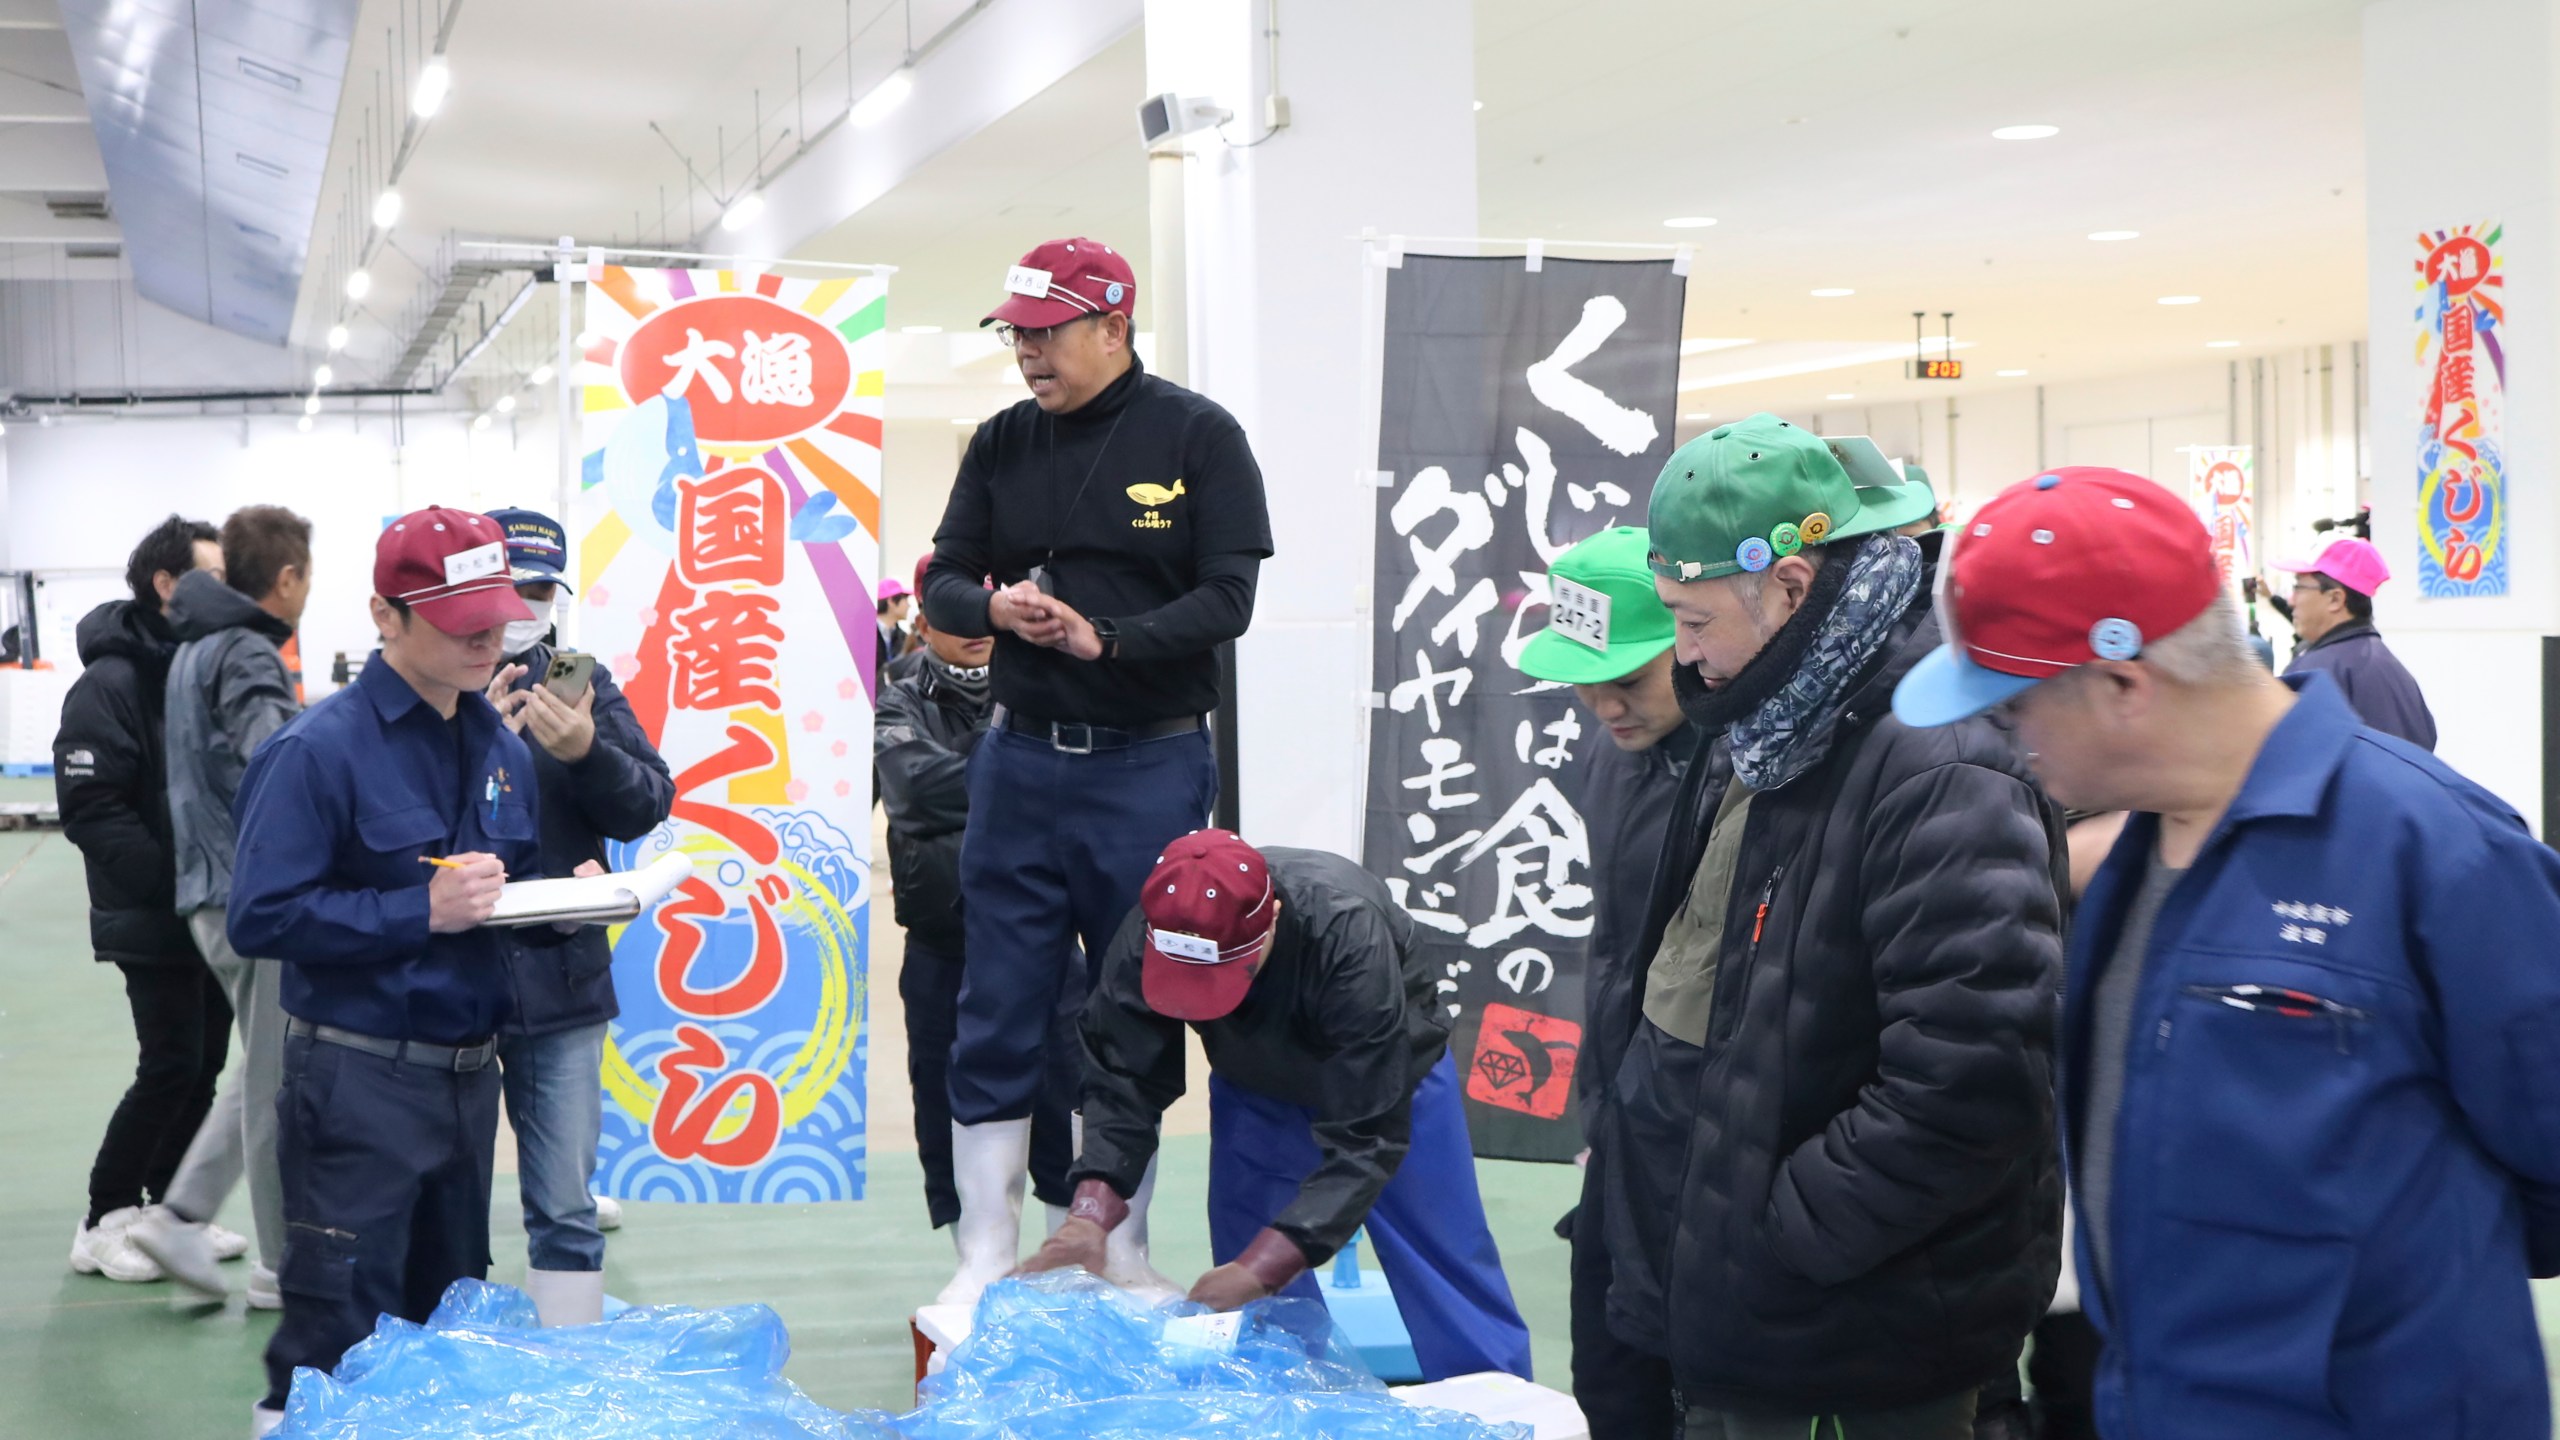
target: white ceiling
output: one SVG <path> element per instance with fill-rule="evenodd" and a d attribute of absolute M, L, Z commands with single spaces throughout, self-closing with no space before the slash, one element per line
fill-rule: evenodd
<path fill-rule="evenodd" d="M 1849 352 L 1908 340 L 1911 310 L 1954 311 L 1974 389 L 2154 368 L 2202 359 L 2207 339 L 2241 340 L 2237 354 L 2361 333 L 2365 300 L 2357 0 L 1615 0 L 1477 0 L 1480 224 L 1487 235 L 1694 242 L 1687 334 L 1763 342 L 1696 356 L 1690 375 L 1772 368 L 1776 357 Z M 731 155 L 727 191 L 745 182 L 760 89 L 766 146 L 799 117 L 795 45 L 813 131 L 895 62 L 905 43 L 897 1 L 855 0 L 851 86 L 843 60 L 844 0 L 723 0 L 714 13 L 685 0 L 467 0 L 451 47 L 455 91 L 405 177 L 398 251 L 431 264 L 437 235 L 658 239 L 661 186 L 680 210 L 686 172 L 649 120 L 710 171 L 719 130 Z M 1147 183 L 1131 115 L 1144 90 L 1142 43 L 1134 35 L 803 248 L 802 257 L 897 263 L 893 322 L 972 327 L 1007 261 L 1054 233 L 1100 233 L 1144 263 Z M 5 73 L 67 74 L 42 37 L 5 28 L 51 15 L 46 0 L 0 0 L 0 241 L 16 234 L 32 193 L 95 171 L 83 126 L 17 124 L 17 108 L 78 116 L 78 99 Z M 1874 402 L 1944 392 L 1883 361 L 1688 393 L 1683 409 L 1809 408 L 1834 393 Z M 387 358 L 409 262 L 384 259 L 356 354 Z M 964 0 L 918 0 L 919 40 L 965 8 Z M 1992 128 L 2031 121 L 2062 127 L 2053 140 L 1995 142 Z M 307 288 L 304 332 L 314 339 L 338 307 Z M 361 54 L 347 79 L 350 108 L 372 92 Z M 1714 215 L 1713 229 L 1668 232 L 1666 216 Z M 2142 238 L 2100 245 L 2084 235 L 2121 227 Z M 708 226 L 714 183 L 696 197 L 692 222 Z M 2162 294 L 2198 294 L 2200 305 L 2160 307 Z M 1847 299 L 1811 299 L 1823 285 L 1855 289 Z"/>

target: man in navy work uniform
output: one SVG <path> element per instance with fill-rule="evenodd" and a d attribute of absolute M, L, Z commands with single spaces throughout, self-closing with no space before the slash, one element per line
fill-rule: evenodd
<path fill-rule="evenodd" d="M 496 1035 L 512 1009 L 507 968 L 489 919 L 508 873 L 540 874 L 536 775 L 528 748 L 482 695 L 502 657 L 505 626 L 532 616 L 512 585 L 500 529 L 484 515 L 433 506 L 397 519 L 378 539 L 371 611 L 383 644 L 352 685 L 317 704 L 256 749 L 242 781 L 228 935 L 240 954 L 283 961 L 282 1002 L 288 1017 L 277 1143 L 287 1235 L 279 1278 L 285 1310 L 266 1352 L 269 1383 L 257 1433 L 279 1424 L 296 1367 L 330 1370 L 384 1313 L 423 1322 L 453 1279 L 485 1276 L 499 1078 Z"/>
<path fill-rule="evenodd" d="M 2014 487 L 1982 508 L 1952 549 L 1949 644 L 1902 681 L 1894 706 L 1908 724 L 1938 724 L 2004 706 L 2057 802 L 2134 813 L 2077 910 L 2065 991 L 2063 1096 L 2084 1307 L 2106 1340 L 2095 1396 L 2100 1431 L 2114 1440 L 2427 1436 L 2434 1440 L 2548 1440 L 2552 1424 L 2528 1275 L 2560 1272 L 2560 922 L 2560 862 L 2506 805 L 2414 746 L 2362 725 L 2327 675 L 2271 677 L 2250 654 L 2203 528 L 2180 498 L 2125 472 L 2069 468 Z"/>
<path fill-rule="evenodd" d="M 1162 1113 L 1184 1091 L 1184 1025 L 1196 1027 L 1210 1066 L 1212 1268 L 1189 1291 L 1191 1299 L 1223 1312 L 1282 1291 L 1318 1299 L 1309 1269 L 1334 1255 L 1366 1222 L 1427 1380 L 1497 1369 L 1529 1377 L 1529 1345 L 1483 1213 L 1435 969 L 1412 942 L 1413 923 L 1377 880 L 1348 860 L 1324 852 L 1275 848 L 1265 855 L 1224 830 L 1204 830 L 1173 841 L 1104 957 L 1099 985 L 1083 1009 L 1086 1129 L 1069 1217 L 1028 1268 L 1081 1265 L 1133 1289 L 1163 1282 L 1120 1242 L 1137 1192 L 1155 1162 Z"/>
<path fill-rule="evenodd" d="M 2364 724 L 2433 751 L 2438 729 L 2418 684 L 2382 639 L 2372 620 L 2374 594 L 2391 576 L 2380 550 L 2368 540 L 2349 538 L 2332 542 L 2315 559 L 2284 562 L 2278 568 L 2296 575 L 2290 604 L 2279 607 L 2294 626 L 2300 643 L 2286 672 L 2287 676 L 2327 671 Z"/>
<path fill-rule="evenodd" d="M 962 1218 L 953 1228 L 961 1265 L 941 1301 L 964 1304 L 1016 1264 L 1026 1158 L 1053 1013 L 1075 996 L 1136 899 L 1138 886 L 1167 843 L 1207 822 L 1218 780 L 1205 720 L 1221 698 L 1217 647 L 1242 635 L 1251 620 L 1258 565 L 1273 552 L 1261 477 L 1240 425 L 1215 403 L 1145 372 L 1130 346 L 1136 282 L 1125 258 L 1083 238 L 1043 244 L 1009 272 L 1007 299 L 990 314 L 1033 394 L 979 426 L 963 458 L 926 575 L 924 604 L 932 629 L 957 637 L 995 636 L 992 731 L 973 756 L 960 879 L 968 903 L 965 972 L 949 1081 Z"/>
<path fill-rule="evenodd" d="M 528 1245 L 527 1291 L 545 1325 L 590 1324 L 602 1319 L 605 1216 L 589 1186 L 598 1155 L 603 1095 L 600 1080 L 605 1033 L 619 1011 L 611 973 L 612 947 L 603 926 L 582 926 L 564 942 L 543 929 L 497 931 L 513 984 L 515 1007 L 504 1030 L 500 1054 L 504 1099 L 517 1146 L 519 1187 Z M 541 874 L 553 877 L 602 872 L 606 840 L 637 841 L 668 818 L 675 793 L 671 774 L 605 666 L 597 664 L 585 689 L 566 699 L 545 683 L 556 653 L 547 638 L 567 602 L 565 533 L 558 522 L 538 512 L 511 508 L 490 515 L 504 534 L 512 581 L 534 618 L 509 623 L 501 646 L 507 659 L 486 693 L 510 728 L 531 743 L 531 770 L 541 795 Z"/>

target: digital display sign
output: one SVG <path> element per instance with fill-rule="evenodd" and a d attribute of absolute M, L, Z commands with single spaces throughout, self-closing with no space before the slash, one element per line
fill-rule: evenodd
<path fill-rule="evenodd" d="M 1952 359 L 1926 359 L 1912 362 L 1912 378 L 1942 380 L 1959 380 L 1963 378 L 1964 361 Z"/>

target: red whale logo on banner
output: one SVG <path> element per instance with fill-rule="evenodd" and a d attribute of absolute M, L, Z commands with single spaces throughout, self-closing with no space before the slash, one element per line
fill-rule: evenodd
<path fill-rule="evenodd" d="M 620 348 L 618 365 L 625 392 L 637 398 L 661 393 L 690 403 L 695 436 L 706 445 L 771 444 L 820 428 L 835 417 L 852 388 L 852 367 L 841 337 L 807 314 L 755 294 L 719 294 L 677 303 L 648 316 Z"/>

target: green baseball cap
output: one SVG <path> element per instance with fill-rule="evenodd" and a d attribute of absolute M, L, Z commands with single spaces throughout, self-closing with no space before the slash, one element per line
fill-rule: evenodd
<path fill-rule="evenodd" d="M 1765 413 L 1714 428 L 1675 451 L 1654 485 L 1649 512 L 1652 573 L 1683 582 L 1757 571 L 1803 548 L 1893 529 L 1933 515 L 1936 503 L 1927 483 L 1905 484 L 1867 436 L 1824 438 Z"/>
<path fill-rule="evenodd" d="M 1658 597 L 1647 562 L 1648 536 L 1642 527 L 1622 526 L 1601 531 L 1559 554 L 1549 572 L 1549 625 L 1523 647 L 1518 667 L 1533 679 L 1579 685 L 1616 681 L 1638 670 L 1674 644 L 1674 621 Z"/>

